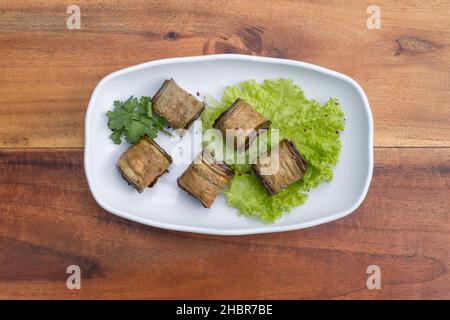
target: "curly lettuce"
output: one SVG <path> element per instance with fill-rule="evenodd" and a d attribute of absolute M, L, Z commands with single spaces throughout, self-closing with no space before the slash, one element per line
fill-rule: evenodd
<path fill-rule="evenodd" d="M 341 146 L 339 134 L 344 128 L 344 114 L 337 99 L 331 98 L 322 106 L 315 100 L 306 98 L 301 88 L 288 79 L 277 79 L 275 80 L 266 80 L 261 83 L 251 80 L 242 82 L 237 85 L 227 86 L 220 102 L 207 97 L 208 108 L 203 112 L 201 117 L 204 131 L 211 128 L 214 121 L 222 112 L 238 98 L 242 98 L 272 122 L 271 127 L 279 130 L 279 140 L 286 138 L 293 142 L 301 155 L 308 161 L 308 167 L 303 178 L 272 197 L 268 196 L 258 180 L 251 171 L 249 165 L 238 165 L 229 163 L 237 173 L 224 193 L 229 205 L 239 210 L 241 214 L 255 216 L 268 223 L 272 223 L 285 212 L 289 212 L 292 208 L 303 204 L 307 199 L 309 190 L 324 182 L 330 181 L 333 176 L 333 168 L 337 162 Z M 249 153 L 254 152 L 250 147 Z"/>

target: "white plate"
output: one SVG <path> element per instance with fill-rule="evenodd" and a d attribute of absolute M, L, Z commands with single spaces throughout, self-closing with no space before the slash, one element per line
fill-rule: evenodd
<path fill-rule="evenodd" d="M 317 66 L 297 61 L 231 54 L 167 59 L 149 62 L 124 69 L 113 73 L 101 80 L 92 94 L 86 114 L 84 164 L 89 187 L 98 204 L 106 210 L 121 217 L 152 226 L 175 230 L 210 234 L 231 235 L 277 232 L 305 228 L 329 222 L 348 215 L 360 205 L 366 195 L 371 180 L 373 167 L 373 122 L 370 107 L 366 96 L 360 86 L 352 79 L 342 74 Z M 226 86 L 250 79 L 261 81 L 265 79 L 289 78 L 302 87 L 307 97 L 323 103 L 330 97 L 338 98 L 345 114 L 345 129 L 341 136 L 342 148 L 338 163 L 334 170 L 334 179 L 329 183 L 325 183 L 310 192 L 307 202 L 287 213 L 273 224 L 266 224 L 254 218 L 238 215 L 236 209 L 229 207 L 221 194 L 210 209 L 203 208 L 197 200 L 178 188 L 176 180 L 188 165 L 171 165 L 169 173 L 161 177 L 153 188 L 147 188 L 141 195 L 123 180 L 116 168 L 116 161 L 126 148 L 126 144 L 116 145 L 110 140 L 106 112 L 111 109 L 114 99 L 125 100 L 131 95 L 139 97 L 143 95 L 152 96 L 166 78 L 174 78 L 181 87 L 192 93 L 209 94 L 220 99 Z M 156 140 L 165 150 L 171 150 L 176 142 L 161 133 Z M 190 132 L 196 134 L 192 126 Z"/>

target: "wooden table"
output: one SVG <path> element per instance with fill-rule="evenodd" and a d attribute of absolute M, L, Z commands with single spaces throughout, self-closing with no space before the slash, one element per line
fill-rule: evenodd
<path fill-rule="evenodd" d="M 318 298 L 450 298 L 450 85 L 450 1 L 376 1 L 381 10 L 381 29 L 369 30 L 366 24 L 370 2 L 352 1 L 168 1 L 75 1 L 81 9 L 81 30 L 66 29 L 67 7 L 72 1 L 0 1 L 0 298 L 285 298 L 289 299 Z M 114 70 L 155 59 L 214 53 L 241 53 L 293 59 L 314 63 L 350 75 L 362 85 L 371 103 L 375 126 L 375 164 L 373 180 L 366 200 L 356 212 L 342 220 L 309 229 L 276 234 L 232 237 L 221 237 L 180 233 L 143 226 L 111 215 L 97 206 L 88 189 L 83 168 L 83 143 L 84 117 L 89 97 L 98 81 Z M 78 264 L 82 271 L 82 290 L 67 290 L 66 266 Z M 368 265 L 378 265 L 381 269 L 381 290 L 367 290 Z"/>

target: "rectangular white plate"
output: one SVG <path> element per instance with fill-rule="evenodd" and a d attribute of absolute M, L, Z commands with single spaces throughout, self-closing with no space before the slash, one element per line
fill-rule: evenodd
<path fill-rule="evenodd" d="M 297 61 L 231 54 L 167 59 L 149 62 L 131 67 L 112 73 L 100 81 L 93 93 L 87 110 L 85 124 L 85 145 L 84 164 L 89 187 L 98 204 L 106 210 L 121 217 L 152 226 L 175 230 L 210 234 L 231 235 L 277 232 L 305 228 L 336 220 L 349 214 L 359 206 L 367 193 L 372 175 L 373 163 L 373 122 L 370 107 L 366 96 L 360 86 L 352 79 L 342 74 L 317 66 Z M 197 200 L 178 188 L 176 180 L 188 165 L 172 164 L 169 173 L 161 177 L 153 188 L 147 188 L 141 195 L 123 180 L 116 168 L 116 161 L 127 147 L 125 143 L 116 146 L 111 140 L 105 113 L 111 109 L 114 100 L 125 100 L 130 96 L 153 96 L 164 80 L 173 77 L 182 88 L 193 94 L 209 94 L 220 100 L 225 86 L 251 79 L 261 81 L 265 79 L 290 78 L 302 88 L 308 98 L 313 98 L 322 104 L 330 97 L 338 98 L 345 114 L 345 129 L 341 136 L 342 148 L 332 181 L 312 190 L 306 203 L 294 209 L 272 224 L 266 224 L 254 218 L 238 215 L 236 209 L 229 207 L 221 194 L 210 209 L 203 208 Z M 160 134 L 156 140 L 162 147 L 170 152 L 177 143 L 164 134 Z M 191 127 L 191 133 L 195 135 L 195 129 Z"/>

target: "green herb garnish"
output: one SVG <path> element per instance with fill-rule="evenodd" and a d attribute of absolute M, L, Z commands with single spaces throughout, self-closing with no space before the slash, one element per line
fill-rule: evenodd
<path fill-rule="evenodd" d="M 122 140 L 121 138 L 123 134 L 127 143 L 134 144 L 142 137 L 147 136 L 152 139 L 156 137 L 159 131 L 164 131 L 165 122 L 163 118 L 158 117 L 152 114 L 152 106 L 151 97 L 143 96 L 139 99 L 133 96 L 131 96 L 128 100 L 124 101 L 115 100 L 113 104 L 114 109 L 106 113 L 108 117 L 108 126 L 112 132 L 110 136 L 115 144 L 120 144 Z"/>

